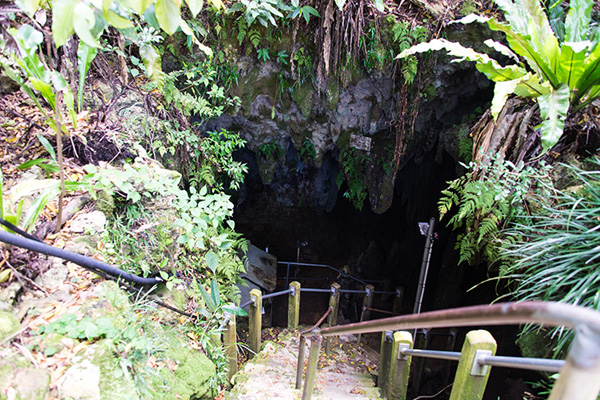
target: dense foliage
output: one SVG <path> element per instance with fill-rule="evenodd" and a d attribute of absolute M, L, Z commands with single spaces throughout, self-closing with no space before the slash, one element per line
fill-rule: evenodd
<path fill-rule="evenodd" d="M 490 39 L 484 42 L 489 48 L 510 59 L 511 63 L 505 66 L 489 56 L 444 39 L 437 39 L 427 43 L 422 43 L 402 52 L 398 57 L 405 57 L 418 53 L 444 49 L 458 61 L 474 61 L 478 70 L 495 82 L 494 98 L 492 102 L 492 114 L 497 117 L 510 94 L 533 99 L 537 102 L 542 119 L 541 133 L 544 150 L 552 147 L 561 137 L 568 112 L 574 113 L 590 104 L 600 96 L 600 53 L 598 24 L 591 19 L 593 0 L 570 1 L 570 9 L 565 18 L 563 34 L 557 37 L 539 0 L 494 0 L 502 11 L 506 22 L 495 18 L 470 15 L 456 22 L 465 24 L 475 22 L 486 23 L 491 29 L 505 33 L 509 47 Z"/>
<path fill-rule="evenodd" d="M 507 280 L 510 296 L 520 300 L 537 300 L 566 302 L 600 310 L 600 223 L 598 217 L 600 213 L 600 158 L 596 157 L 587 164 L 585 169 L 571 165 L 565 165 L 563 173 L 571 178 L 566 188 L 556 188 L 547 181 L 538 181 L 539 187 L 538 192 L 544 195 L 529 199 L 533 212 L 529 215 L 521 215 L 518 220 L 502 231 L 502 239 L 500 277 Z M 561 330 L 556 339 L 556 353 L 561 355 L 566 351 L 570 336 Z"/>

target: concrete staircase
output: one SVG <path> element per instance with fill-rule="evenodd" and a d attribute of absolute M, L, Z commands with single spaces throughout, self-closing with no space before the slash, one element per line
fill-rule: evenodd
<path fill-rule="evenodd" d="M 260 353 L 247 363 L 232 379 L 235 386 L 230 392 L 225 395 L 225 399 L 234 400 L 293 399 L 301 399 L 302 391 L 295 389 L 296 373 L 299 339 L 297 333 L 288 333 L 280 336 L 275 342 L 269 341 L 265 342 Z M 372 354 L 362 347 L 356 347 L 356 336 L 342 336 L 338 338 L 332 338 L 330 355 L 326 355 L 322 350 L 318 365 L 318 370 L 312 399 L 323 400 L 382 399 L 379 389 L 375 387 L 374 377 L 377 373 L 377 361 Z"/>

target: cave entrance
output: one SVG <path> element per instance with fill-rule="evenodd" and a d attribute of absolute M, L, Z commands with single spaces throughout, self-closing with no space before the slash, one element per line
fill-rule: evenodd
<path fill-rule="evenodd" d="M 266 249 L 281 261 L 327 264 L 362 280 L 381 283 L 386 285 L 375 285 L 377 290 L 393 290 L 398 286 L 404 288 L 405 293 L 402 312 L 412 312 L 425 240 L 420 232 L 417 224 L 437 215 L 437 204 L 439 192 L 447 186 L 446 182 L 456 177 L 456 162 L 451 156 L 435 148 L 418 159 L 414 158 L 406 163 L 398 172 L 392 206 L 382 214 L 372 212 L 367 201 L 361 211 L 357 209 L 339 193 L 332 211 L 320 213 L 309 207 L 299 207 L 282 204 L 276 195 L 278 182 L 268 185 L 261 183 L 256 164 L 246 154 L 245 159 L 249 167 L 249 173 L 246 179 L 243 198 L 238 199 L 234 215 L 237 230 L 259 248 Z M 339 279 L 339 274 L 326 268 L 315 269 L 303 268 L 302 274 L 312 279 L 300 282 L 303 287 L 328 288 L 331 283 Z M 443 225 L 439 224 L 436 230 L 439 237 L 434 247 L 431 264 L 430 274 L 433 278 L 443 263 L 443 257 L 449 234 Z M 302 310 L 314 310 L 314 317 L 307 317 L 306 323 L 314 323 L 327 308 L 328 294 L 310 294 L 316 304 L 309 304 Z M 341 312 L 348 321 L 357 320 L 356 301 L 347 301 Z M 278 270 L 278 290 L 284 290 L 286 267 L 281 264 Z M 434 289 L 425 291 L 424 309 L 432 307 Z M 281 320 L 275 311 L 272 322 L 279 324 Z M 435 286 L 435 279 L 430 279 L 431 288 Z"/>

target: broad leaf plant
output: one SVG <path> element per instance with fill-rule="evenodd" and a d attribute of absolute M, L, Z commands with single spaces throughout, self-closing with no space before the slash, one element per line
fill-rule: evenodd
<path fill-rule="evenodd" d="M 542 120 L 541 129 L 542 146 L 545 151 L 555 145 L 563 133 L 565 121 L 569 112 L 574 113 L 589 105 L 600 96 L 600 51 L 598 29 L 594 26 L 591 16 L 594 0 L 572 0 L 565 21 L 565 34 L 562 40 L 558 39 L 539 0 L 493 0 L 504 13 L 505 23 L 493 17 L 486 17 L 472 14 L 455 22 L 465 24 L 474 22 L 485 23 L 493 30 L 505 33 L 508 46 L 489 39 L 484 42 L 490 48 L 511 59 L 514 63 L 504 66 L 494 58 L 445 39 L 438 39 L 416 45 L 400 53 L 397 59 L 434 50 L 446 50 L 456 62 L 471 61 L 476 63 L 476 68 L 495 83 L 491 112 L 496 119 L 510 94 L 536 100 Z"/>

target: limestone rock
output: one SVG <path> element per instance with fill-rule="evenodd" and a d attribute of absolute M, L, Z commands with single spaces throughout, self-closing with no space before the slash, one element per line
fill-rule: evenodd
<path fill-rule="evenodd" d="M 0 311 L 11 311 L 16 299 L 18 293 L 22 287 L 19 282 L 13 281 L 7 287 L 0 289 Z"/>
<path fill-rule="evenodd" d="M 0 311 L 0 342 L 2 341 L 19 330 L 21 326 L 19 320 L 10 312 L 4 311 Z"/>
<path fill-rule="evenodd" d="M 78 400 L 100 400 L 100 390 L 99 386 L 100 380 L 100 367 L 94 364 L 89 360 L 85 359 L 72 365 L 65 373 L 60 382 L 59 391 L 62 398 L 72 398 Z"/>
<path fill-rule="evenodd" d="M 75 218 L 69 222 L 69 231 L 76 233 L 82 233 L 86 232 L 101 233 L 104 231 L 107 221 L 105 214 L 101 211 L 96 210 L 89 213 L 79 215 Z"/>
<path fill-rule="evenodd" d="M 47 371 L 36 368 L 22 355 L 9 348 L 0 349 L 0 398 L 6 398 L 1 395 L 7 393 L 12 393 L 13 399 L 18 400 L 46 400 L 49 396 L 49 391 L 50 377 Z"/>

